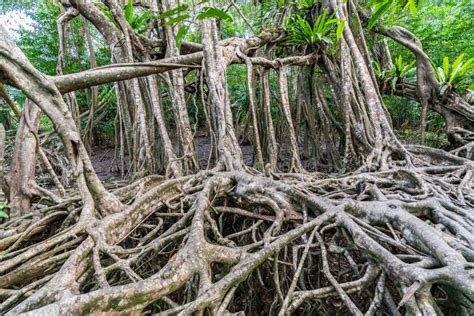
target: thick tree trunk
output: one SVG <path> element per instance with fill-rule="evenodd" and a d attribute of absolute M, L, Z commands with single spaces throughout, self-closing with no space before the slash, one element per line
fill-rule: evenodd
<path fill-rule="evenodd" d="M 169 93 L 174 109 L 175 119 L 180 150 L 179 154 L 182 158 L 185 173 L 189 174 L 198 170 L 197 154 L 195 148 L 193 138 L 193 134 L 190 123 L 188 113 L 185 96 L 184 83 L 184 79 L 182 70 L 178 69 L 169 72 L 170 80 L 169 85 Z M 175 38 L 177 30 L 177 26 L 173 27 L 169 27 L 165 27 L 165 34 L 167 43 L 166 52 L 166 57 L 171 58 L 181 56 Z M 168 11 L 176 8 L 178 5 L 175 0 L 164 0 L 163 5 L 164 11 Z"/>
<path fill-rule="evenodd" d="M 251 60 L 239 51 L 239 56 L 244 59 L 247 69 L 247 89 L 249 97 L 249 114 L 252 119 L 254 142 L 254 167 L 259 170 L 264 170 L 264 165 L 263 156 L 261 142 L 259 128 L 257 113 L 257 106 L 255 93 L 254 89 L 255 85 L 254 76 L 254 69 Z"/>
<path fill-rule="evenodd" d="M 364 59 L 363 55 L 365 44 L 360 48 L 355 39 L 347 13 L 347 6 L 338 1 L 332 0 L 331 3 L 332 7 L 337 10 L 338 16 L 344 21 L 346 26 L 343 33 L 345 42 L 347 43 L 352 61 L 357 73 L 357 79 L 360 80 L 360 88 L 362 89 L 373 131 L 374 139 L 374 143 L 370 144 L 374 150 L 367 156 L 366 162 L 363 167 L 369 169 L 375 168 L 385 170 L 389 168 L 388 163 L 392 152 L 397 152 L 404 156 L 410 164 L 409 155 L 397 138 L 394 133 L 384 105 L 380 95 L 377 85 L 371 73 L 370 67 Z M 364 39 L 359 37 L 359 41 L 364 41 Z M 360 89 L 356 85 L 355 90 Z"/>
<path fill-rule="evenodd" d="M 241 150 L 234 132 L 232 112 L 230 105 L 229 94 L 227 89 L 226 68 L 231 62 L 223 56 L 223 49 L 218 43 L 216 22 L 212 19 L 205 19 L 200 23 L 201 27 L 204 52 L 204 62 L 209 93 L 209 99 L 211 107 L 212 123 L 217 136 L 218 169 L 232 170 L 236 169 L 239 170 L 243 168 L 244 164 Z"/>
<path fill-rule="evenodd" d="M 278 154 L 278 150 L 275 132 L 272 114 L 271 111 L 271 101 L 269 81 L 269 70 L 266 69 L 261 72 L 262 88 L 262 101 L 261 101 L 264 114 L 265 127 L 267 142 L 267 154 L 269 162 L 269 171 L 273 172 L 277 170 Z"/>
<path fill-rule="evenodd" d="M 153 75 L 148 77 L 149 88 L 150 88 L 151 101 L 153 108 L 153 113 L 157 123 L 158 127 L 158 131 L 163 144 L 162 144 L 164 153 L 166 158 L 167 169 L 169 168 L 172 174 L 176 177 L 182 175 L 182 165 L 177 159 L 173 151 L 173 145 L 169 136 L 164 117 L 163 116 L 163 106 L 161 96 L 161 91 L 159 87 L 159 83 L 155 75 Z"/>
<path fill-rule="evenodd" d="M 289 134 L 289 142 L 291 150 L 291 161 L 289 171 L 292 172 L 300 172 L 304 170 L 300 160 L 299 148 L 291 114 L 290 102 L 288 93 L 287 72 L 287 66 L 283 66 L 278 69 L 279 87 L 280 91 L 281 103 L 283 114 L 286 124 L 287 130 Z"/>
<path fill-rule="evenodd" d="M 20 123 L 15 140 L 16 146 L 10 170 L 7 176 L 7 181 L 9 192 L 9 196 L 11 212 L 9 216 L 14 217 L 30 213 L 31 209 L 31 198 L 33 195 L 33 189 L 35 182 L 36 159 L 37 143 L 37 136 L 41 112 L 39 108 L 31 102 L 27 101 L 25 107 Z"/>

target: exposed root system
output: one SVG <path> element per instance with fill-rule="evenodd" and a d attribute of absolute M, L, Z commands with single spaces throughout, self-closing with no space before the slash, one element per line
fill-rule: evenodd
<path fill-rule="evenodd" d="M 304 174 L 274 174 L 272 178 L 241 172 L 202 171 L 196 175 L 169 180 L 156 176 L 147 177 L 113 192 L 126 207 L 120 212 L 101 217 L 85 211 L 80 199 L 72 197 L 53 207 L 42 208 L 1 225 L 0 287 L 2 302 L 0 312 L 13 315 L 23 312 L 38 313 L 71 314 L 100 311 L 187 314 L 208 310 L 218 314 L 245 312 L 249 314 L 329 311 L 336 306 L 353 314 L 372 313 L 382 309 L 394 314 L 406 312 L 410 314 L 465 311 L 473 308 L 474 282 L 474 224 L 472 178 L 472 162 L 460 158 L 457 164 L 430 166 L 425 158 L 413 169 L 397 168 L 384 172 L 360 173 L 339 177 Z"/>

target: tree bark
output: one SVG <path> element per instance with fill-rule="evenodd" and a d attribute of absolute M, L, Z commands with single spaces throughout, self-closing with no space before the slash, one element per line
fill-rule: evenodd
<path fill-rule="evenodd" d="M 117 199 L 106 190 L 96 175 L 81 139 L 72 116 L 64 102 L 61 95 L 55 86 L 53 82 L 44 76 L 32 66 L 24 55 L 14 42 L 9 39 L 7 31 L 0 25 L 0 55 L 3 59 L 0 68 L 2 75 L 8 78 L 7 82 L 13 82 L 15 86 L 20 88 L 26 95 L 29 98 L 49 116 L 64 144 L 65 150 L 69 160 L 74 168 L 81 186 L 80 191 L 85 195 L 91 193 L 98 207 L 107 213 L 115 212 L 120 208 L 121 204 Z"/>
<path fill-rule="evenodd" d="M 218 44 L 216 23 L 214 19 L 203 19 L 200 24 L 202 33 L 202 39 L 204 51 L 204 63 L 209 92 L 209 100 L 211 105 L 212 121 L 217 137 L 218 168 L 226 170 L 242 169 L 244 165 L 241 149 L 234 133 L 232 113 L 230 103 L 227 87 L 226 68 L 230 62 L 226 60 L 223 54 L 223 48 Z"/>

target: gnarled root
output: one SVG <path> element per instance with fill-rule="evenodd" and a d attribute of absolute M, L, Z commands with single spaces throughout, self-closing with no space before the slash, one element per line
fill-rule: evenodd
<path fill-rule="evenodd" d="M 163 181 L 161 177 L 148 177 L 113 192 L 126 207 L 120 212 L 101 217 L 74 197 L 54 207 L 36 210 L 30 215 L 2 224 L 0 234 L 1 255 L 0 312 L 9 314 L 30 313 L 68 314 L 112 311 L 125 313 L 141 311 L 186 315 L 207 310 L 220 314 L 243 311 L 247 313 L 280 313 L 328 311 L 338 307 L 348 313 L 360 315 L 382 309 L 390 313 L 427 313 L 463 311 L 472 313 L 474 290 L 474 227 L 472 177 L 472 165 L 457 156 L 451 165 L 433 167 L 422 165 L 414 168 L 356 174 L 334 178 L 318 174 L 278 175 L 279 181 L 241 172 L 202 172 L 196 175 Z M 410 148 L 410 152 L 421 152 L 419 148 Z"/>

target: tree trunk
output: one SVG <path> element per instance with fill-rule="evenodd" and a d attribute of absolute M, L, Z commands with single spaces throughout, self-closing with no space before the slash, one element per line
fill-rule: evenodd
<path fill-rule="evenodd" d="M 7 177 L 7 181 L 9 192 L 10 207 L 11 211 L 10 216 L 15 217 L 27 214 L 31 212 L 31 199 L 33 195 L 33 189 L 35 181 L 36 159 L 36 152 L 39 145 L 37 142 L 37 135 L 41 114 L 41 110 L 31 102 L 27 101 L 21 118 L 15 141 L 16 144 L 11 166 Z"/>
<path fill-rule="evenodd" d="M 211 109 L 213 123 L 217 136 L 218 169 L 231 170 L 235 169 L 239 170 L 244 167 L 242 153 L 235 135 L 229 97 L 227 87 L 226 68 L 229 63 L 225 58 L 223 54 L 223 50 L 218 43 L 216 22 L 212 19 L 206 19 L 201 21 L 200 26 L 201 26 L 204 55 L 204 62 L 209 92 L 209 98 Z"/>

